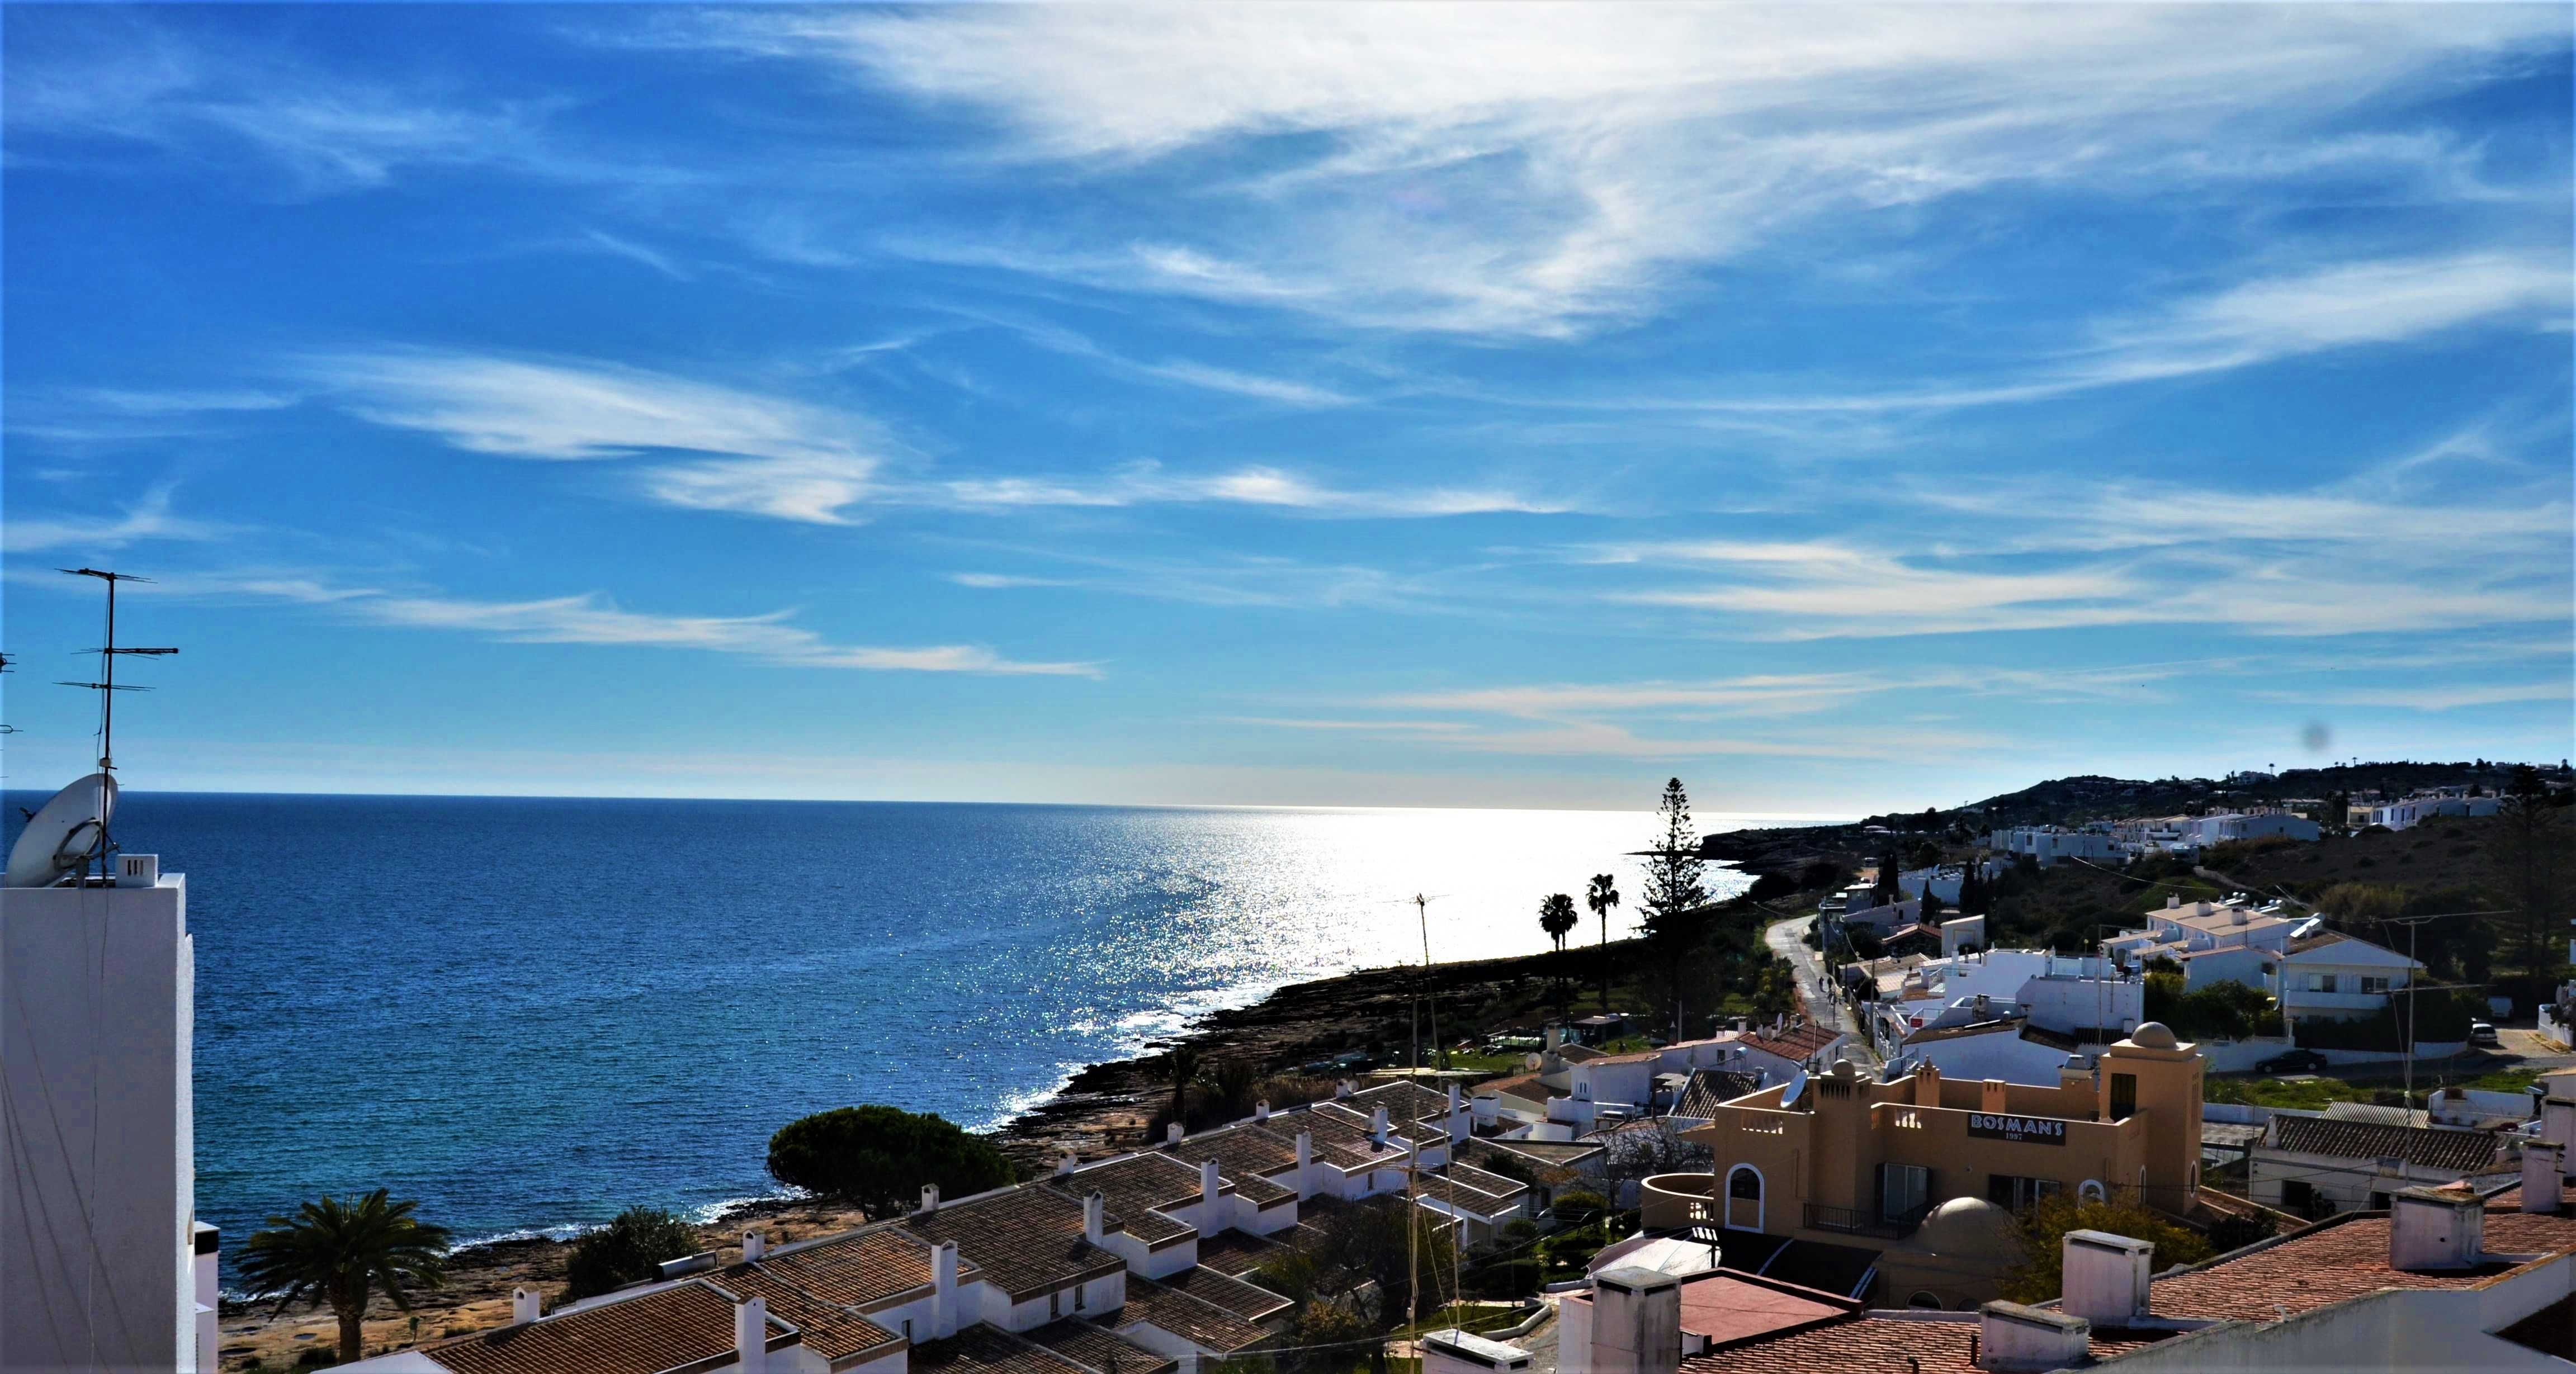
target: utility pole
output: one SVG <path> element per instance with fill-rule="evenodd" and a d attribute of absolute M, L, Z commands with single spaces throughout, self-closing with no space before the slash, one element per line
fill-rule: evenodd
<path fill-rule="evenodd" d="M 2416 957 L 2420 926 L 2435 920 L 2505 914 L 2500 910 L 2426 914 L 2418 916 L 2380 918 L 2383 924 L 2404 925 L 2409 931 L 2409 941 L 2405 1012 L 2401 1034 L 2404 1063 L 2404 1087 L 2406 1108 L 2411 1112 L 2414 1108 L 2413 1077 L 2417 1028 L 2415 996 L 2419 980 L 2417 976 L 2420 964 Z"/>

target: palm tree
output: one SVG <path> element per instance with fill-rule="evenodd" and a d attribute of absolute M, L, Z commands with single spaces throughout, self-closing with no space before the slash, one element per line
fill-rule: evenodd
<path fill-rule="evenodd" d="M 1166 1071 L 1173 1090 L 1172 1116 L 1176 1122 L 1184 1119 L 1186 1090 L 1198 1077 L 1201 1061 L 1200 1051 L 1191 1045 L 1176 1045 L 1168 1054 L 1166 1060 Z"/>
<path fill-rule="evenodd" d="M 1550 937 L 1557 950 L 1563 951 L 1566 937 L 1576 925 L 1578 917 L 1570 896 L 1560 893 L 1543 898 L 1539 908 L 1539 922 L 1544 933 Z"/>
<path fill-rule="evenodd" d="M 391 1201 L 381 1187 L 349 1204 L 328 1195 L 303 1205 L 294 1217 L 270 1216 L 270 1228 L 254 1233 L 246 1242 L 241 1272 L 255 1292 L 276 1297 L 278 1313 L 300 1300 L 329 1305 L 338 1319 L 340 1362 L 362 1359 L 362 1324 L 373 1292 L 380 1291 L 400 1310 L 410 1311 L 413 1287 L 440 1287 L 449 1230 L 413 1218 L 414 1200 Z"/>
<path fill-rule="evenodd" d="M 1608 961 L 1606 952 L 1608 912 L 1619 905 L 1621 900 L 1613 875 L 1601 874 L 1591 878 L 1586 899 L 1587 905 L 1601 922 L 1603 952 L 1600 967 L 1601 1008 L 1605 1013 L 1609 1010 L 1607 999 Z"/>

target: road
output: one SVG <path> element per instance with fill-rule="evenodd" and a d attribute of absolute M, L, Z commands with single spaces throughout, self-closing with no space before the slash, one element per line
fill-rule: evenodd
<path fill-rule="evenodd" d="M 1789 962 L 1795 971 L 1802 1002 L 1811 1020 L 1851 1032 L 1855 1037 L 1844 1056 L 1865 1065 L 1873 1065 L 1878 1061 L 1868 1038 L 1844 1001 L 1833 993 L 1815 953 L 1804 944 L 1804 936 L 1817 918 L 1811 915 L 1780 921 L 1765 929 L 1765 943 L 1772 953 Z"/>

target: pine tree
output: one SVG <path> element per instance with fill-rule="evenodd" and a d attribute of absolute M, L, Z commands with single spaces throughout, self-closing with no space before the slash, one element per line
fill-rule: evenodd
<path fill-rule="evenodd" d="M 1707 896 L 1702 883 L 1702 863 L 1698 856 L 1698 840 L 1692 823 L 1687 793 L 1678 777 L 1669 780 L 1658 806 L 1664 829 L 1647 856 L 1645 887 L 1641 903 L 1644 914 L 1641 925 L 1649 939 L 1678 933 L 1681 916 L 1706 904 Z"/>

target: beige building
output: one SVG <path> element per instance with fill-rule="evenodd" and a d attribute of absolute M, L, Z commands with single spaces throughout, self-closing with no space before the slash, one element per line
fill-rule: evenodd
<path fill-rule="evenodd" d="M 1953 1199 L 1973 1198 L 2015 1211 L 2054 1195 L 2134 1195 L 2168 1212 L 2188 1212 L 2198 1196 L 2203 1060 L 2164 1026 L 2151 1021 L 2105 1051 L 2096 1068 L 2067 1067 L 2055 1087 L 1948 1079 L 1928 1065 L 1892 1082 L 1874 1081 L 1839 1063 L 1831 1074 L 1761 1090 L 1716 1106 L 1710 1124 L 1683 1133 L 1713 1151 L 1710 1173 L 1660 1175 L 1644 1181 L 1643 1224 L 1649 1229 L 1707 1225 L 1803 1240 L 1888 1247 L 1910 1238 L 1934 1209 Z"/>

